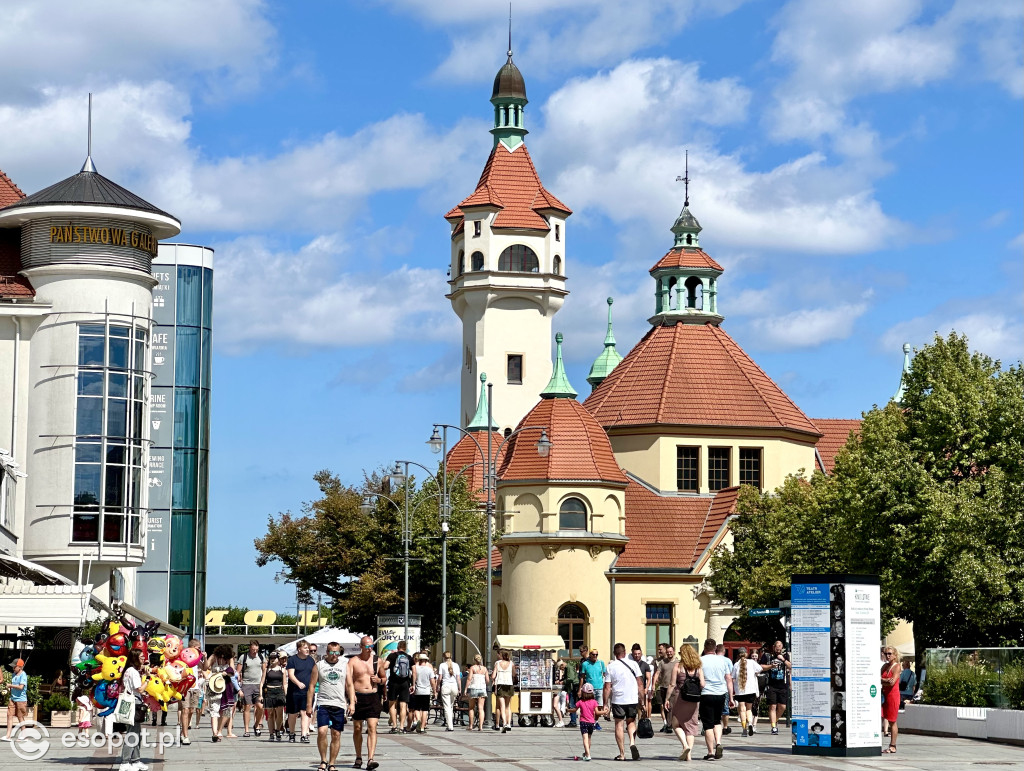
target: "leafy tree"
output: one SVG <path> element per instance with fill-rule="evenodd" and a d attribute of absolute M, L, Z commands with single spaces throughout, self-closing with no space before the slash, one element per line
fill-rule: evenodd
<path fill-rule="evenodd" d="M 733 525 L 734 547 L 713 555 L 711 584 L 722 597 L 747 608 L 777 602 L 792 573 L 841 572 L 878 574 L 882 582 L 882 619 L 887 628 L 899 617 L 913 622 L 917 650 L 935 646 L 982 645 L 1024 639 L 1024 377 L 1019 366 L 1003 370 L 999 362 L 968 350 L 967 339 L 954 333 L 918 350 L 906 380 L 904 402 L 873 409 L 865 415 L 858 435 L 839 453 L 832 476 L 815 473 L 810 481 L 790 477 L 773 495 L 746 491 L 740 496 Z"/>
<path fill-rule="evenodd" d="M 259 566 L 280 562 L 284 579 L 297 582 L 299 589 L 320 592 L 333 600 L 334 621 L 354 631 L 373 631 L 379 613 L 400 613 L 403 609 L 402 529 L 405 506 L 405 487 L 393 491 L 379 475 L 366 476 L 365 487 L 388 497 L 374 497 L 374 509 L 366 515 L 359 509 L 364 492 L 342 484 L 337 476 L 325 470 L 314 475 L 323 497 L 304 505 L 302 517 L 286 513 L 268 518 L 267 535 L 255 541 Z M 410 546 L 409 607 L 411 613 L 423 615 L 422 636 L 426 643 L 438 639 L 441 632 L 441 538 L 438 481 L 432 477 L 417 488 L 414 478 L 409 481 L 409 503 L 412 539 Z M 461 479 L 452 490 L 447 555 L 448 624 L 467 622 L 478 613 L 484 580 L 473 564 L 486 555 L 485 520 Z"/>

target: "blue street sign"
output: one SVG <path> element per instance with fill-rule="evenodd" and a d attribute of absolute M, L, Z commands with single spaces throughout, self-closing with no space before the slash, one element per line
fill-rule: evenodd
<path fill-rule="evenodd" d="M 753 608 L 748 611 L 748 615 L 754 617 L 758 617 L 777 616 L 781 615 L 781 608 Z"/>

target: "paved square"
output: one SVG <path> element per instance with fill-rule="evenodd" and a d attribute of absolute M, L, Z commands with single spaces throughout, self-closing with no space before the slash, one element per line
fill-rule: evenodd
<path fill-rule="evenodd" d="M 470 733 L 464 727 L 447 734 L 441 726 L 431 726 L 423 735 L 389 735 L 385 719 L 376 754 L 382 771 L 415 769 L 422 771 L 537 771 L 565 768 L 621 768 L 612 760 L 616 753 L 611 723 L 593 737 L 593 763 L 573 760 L 583 752 L 578 730 L 547 728 L 516 728 L 504 735 L 488 730 Z M 846 759 L 791 756 L 788 734 L 784 731 L 775 737 L 764 731 L 745 739 L 735 733 L 726 737 L 724 758 L 714 763 L 703 761 L 703 740 L 698 736 L 697 757 L 689 767 L 721 767 L 754 770 L 810 769 L 816 771 L 840 768 L 858 769 L 920 769 L 924 771 L 989 768 L 1024 769 L 1024 748 L 970 740 L 905 735 L 900 737 L 898 755 L 866 759 Z M 309 771 L 316 768 L 319 759 L 315 744 L 270 743 L 265 736 L 211 742 L 208 724 L 193 734 L 193 745 L 169 747 L 161 759 L 152 748 L 145 751 L 142 758 L 155 771 L 221 771 L 232 767 L 244 771 Z M 74 731 L 55 730 L 49 735 L 50 747 L 41 759 L 30 761 L 17 757 L 10 743 L 0 743 L 0 769 L 31 771 L 50 769 L 104 771 L 117 768 L 118 762 L 101 749 L 62 746 L 61 735 L 74 736 Z M 672 737 L 658 733 L 653 739 L 640 741 L 642 767 L 652 769 L 680 769 L 678 742 Z M 350 726 L 342 735 L 343 743 L 338 768 L 350 768 L 354 758 Z M 157 729 L 172 738 L 177 728 Z"/>

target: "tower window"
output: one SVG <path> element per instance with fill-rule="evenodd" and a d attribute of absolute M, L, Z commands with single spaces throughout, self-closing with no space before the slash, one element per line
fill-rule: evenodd
<path fill-rule="evenodd" d="M 587 530 L 587 512 L 586 505 L 578 498 L 573 497 L 566 500 L 561 504 L 559 512 L 559 530 Z"/>
<path fill-rule="evenodd" d="M 504 249 L 499 258 L 499 270 L 510 272 L 530 272 L 535 273 L 539 272 L 539 261 L 534 251 L 525 245 L 517 244 Z"/>
<path fill-rule="evenodd" d="M 717 491 L 730 486 L 730 463 L 731 449 L 727 447 L 713 447 L 708 449 L 708 486 L 710 491 Z"/>
<path fill-rule="evenodd" d="M 692 276 L 685 281 L 686 295 L 686 305 L 688 308 L 701 309 L 703 304 L 703 284 L 699 278 Z"/>
<path fill-rule="evenodd" d="M 507 357 L 507 382 L 510 384 L 522 384 L 523 362 L 523 356 L 520 354 L 509 354 Z"/>
<path fill-rule="evenodd" d="M 482 230 L 482 224 L 480 220 L 477 220 L 473 222 L 474 228 L 474 237 L 478 237 L 481 236 Z"/>
<path fill-rule="evenodd" d="M 556 222 L 555 227 L 555 240 L 556 242 L 560 241 L 560 224 Z"/>
<path fill-rule="evenodd" d="M 741 448 L 739 452 L 739 483 L 753 486 L 760 490 L 761 488 L 761 448 Z"/>
<path fill-rule="evenodd" d="M 567 603 L 558 611 L 558 634 L 562 637 L 564 646 L 571 656 L 585 641 L 586 616 L 582 608 L 574 603 Z"/>
<path fill-rule="evenodd" d="M 465 260 L 464 251 L 460 250 L 458 258 L 458 264 L 457 268 L 459 276 L 463 275 L 465 268 Z"/>
<path fill-rule="evenodd" d="M 677 489 L 681 492 L 698 492 L 698 467 L 699 447 L 678 446 L 677 451 Z"/>
<path fill-rule="evenodd" d="M 562 271 L 562 261 L 560 256 L 556 255 L 553 260 L 553 273 L 556 275 L 561 275 Z"/>
<path fill-rule="evenodd" d="M 471 256 L 471 271 L 482 271 L 484 268 L 484 255 L 479 251 L 474 251 Z"/>

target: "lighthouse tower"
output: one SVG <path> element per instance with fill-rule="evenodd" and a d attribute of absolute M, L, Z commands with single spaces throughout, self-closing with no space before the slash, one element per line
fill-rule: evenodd
<path fill-rule="evenodd" d="M 566 297 L 565 221 L 572 211 L 544 188 L 525 145 L 524 113 L 527 101 L 524 77 L 513 62 L 510 43 L 507 61 L 495 76 L 491 100 L 494 112 L 494 145 L 474 192 L 444 215 L 451 226 L 451 273 L 449 298 L 463 325 L 460 424 L 466 427 L 475 413 L 479 373 L 488 372 L 493 386 L 493 416 L 499 431 L 509 432 L 536 403 L 552 373 L 551 342 L 552 319 Z"/>

